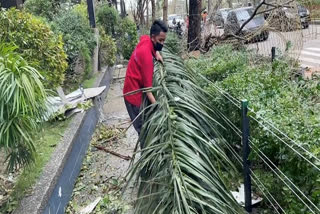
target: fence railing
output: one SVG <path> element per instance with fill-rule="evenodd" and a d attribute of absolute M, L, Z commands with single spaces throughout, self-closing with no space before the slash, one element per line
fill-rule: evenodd
<path fill-rule="evenodd" d="M 226 140 L 226 149 L 239 165 L 242 169 L 244 185 L 245 208 L 248 213 L 252 211 L 252 189 L 253 187 L 261 193 L 264 199 L 266 199 L 274 213 L 288 213 L 287 208 L 291 205 L 278 200 L 279 198 L 286 197 L 282 192 L 281 196 L 274 194 L 273 187 L 279 188 L 281 184 L 285 190 L 290 193 L 290 197 L 299 202 L 303 210 L 301 213 L 320 213 L 319 201 L 315 203 L 316 198 L 320 196 L 313 196 L 309 195 L 310 191 L 306 191 L 305 187 L 296 183 L 294 178 L 282 170 L 281 166 L 287 164 L 284 158 L 281 163 L 277 162 L 275 158 L 265 152 L 259 145 L 259 139 L 256 139 L 254 135 L 250 136 L 249 131 L 253 123 L 256 131 L 258 130 L 261 135 L 265 134 L 271 140 L 265 143 L 279 145 L 275 148 L 280 148 L 284 151 L 277 151 L 274 153 L 280 153 L 284 156 L 290 154 L 297 164 L 304 164 L 307 170 L 317 174 L 320 183 L 320 160 L 318 157 L 303 146 L 304 144 L 291 138 L 273 123 L 257 114 L 254 110 L 248 107 L 248 101 L 244 100 L 240 101 L 219 87 L 212 83 L 213 88 L 224 98 L 230 107 L 235 108 L 234 111 L 239 111 L 239 117 L 229 118 L 223 113 L 219 107 L 215 107 L 218 116 L 226 127 L 229 137 L 238 142 L 235 143 Z M 256 171 L 257 167 L 257 165 L 266 172 L 275 180 L 266 184 Z M 250 160 L 252 156 L 256 156 L 254 160 Z M 298 165 L 288 166 L 294 168 Z"/>

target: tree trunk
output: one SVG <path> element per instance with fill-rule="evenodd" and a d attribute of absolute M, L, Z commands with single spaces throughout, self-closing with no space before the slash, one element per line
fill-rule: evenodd
<path fill-rule="evenodd" d="M 232 1 L 233 0 L 227 0 L 227 1 L 229 8 L 233 8 Z"/>
<path fill-rule="evenodd" d="M 168 18 L 168 0 L 164 0 L 163 9 L 163 20 L 165 23 L 166 24 L 167 24 Z"/>
<path fill-rule="evenodd" d="M 186 0 L 186 14 L 188 15 L 189 14 L 188 5 L 188 0 Z"/>
<path fill-rule="evenodd" d="M 156 7 L 155 0 L 151 0 L 152 14 L 152 23 L 155 21 L 156 17 Z"/>
<path fill-rule="evenodd" d="M 118 10 L 117 5 L 117 0 L 112 0 L 113 3 L 116 9 L 117 10 Z"/>
<path fill-rule="evenodd" d="M 146 8 L 147 12 L 146 23 L 147 28 L 149 28 L 149 0 L 147 0 L 146 3 Z"/>
<path fill-rule="evenodd" d="M 190 0 L 189 3 L 189 21 L 188 40 L 188 50 L 191 51 L 198 50 L 200 46 L 201 32 L 200 33 L 201 29 L 201 0 Z"/>
<path fill-rule="evenodd" d="M 207 9 L 208 13 L 208 17 L 210 17 L 211 14 L 210 13 L 212 9 L 212 2 L 213 4 L 212 0 L 208 0 L 208 11 Z"/>
<path fill-rule="evenodd" d="M 124 0 L 120 0 L 120 6 L 121 12 L 121 16 L 123 19 L 126 15 L 126 11 L 125 4 Z"/>
<path fill-rule="evenodd" d="M 161 17 L 162 15 L 161 11 L 162 12 L 161 4 L 162 0 L 155 0 L 156 2 L 156 10 L 155 11 L 156 17 Z"/>
<path fill-rule="evenodd" d="M 172 0 L 173 14 L 176 14 L 176 12 L 177 0 Z"/>
<path fill-rule="evenodd" d="M 216 4 L 215 5 L 212 9 L 208 11 L 208 16 L 210 21 L 211 20 L 212 22 L 213 18 L 213 17 L 218 9 L 221 7 L 222 1 L 223 0 L 217 0 Z"/>

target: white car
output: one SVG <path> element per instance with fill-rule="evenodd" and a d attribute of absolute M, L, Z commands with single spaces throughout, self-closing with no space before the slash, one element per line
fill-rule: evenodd
<path fill-rule="evenodd" d="M 168 16 L 168 26 L 169 28 L 173 28 L 179 21 L 181 25 L 184 25 L 184 18 L 183 20 L 182 16 L 176 14 L 172 14 Z M 175 20 L 175 24 L 174 22 Z"/>

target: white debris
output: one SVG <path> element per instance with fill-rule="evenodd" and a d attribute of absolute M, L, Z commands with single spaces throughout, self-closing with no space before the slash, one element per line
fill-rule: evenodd
<path fill-rule="evenodd" d="M 47 113 L 45 116 L 46 121 L 53 118 L 51 117 L 57 113 L 63 113 L 67 111 L 73 110 L 73 113 L 81 112 L 81 109 L 77 109 L 77 105 L 95 97 L 99 95 L 105 90 L 106 86 L 102 86 L 102 87 L 83 89 L 79 89 L 65 96 L 66 101 L 64 101 L 59 97 L 49 97 L 47 100 L 47 104 L 48 108 Z"/>
<path fill-rule="evenodd" d="M 97 198 L 97 199 L 84 208 L 79 212 L 82 214 L 88 214 L 92 212 L 95 208 L 102 198 L 100 197 Z"/>
<path fill-rule="evenodd" d="M 239 190 L 239 192 L 231 191 L 233 192 L 231 192 L 233 196 L 240 205 L 244 206 L 245 204 L 245 199 L 244 194 L 245 196 L 244 189 L 244 184 L 241 184 Z M 252 193 L 252 205 L 254 205 L 261 202 L 263 199 L 257 196 L 254 196 Z"/>

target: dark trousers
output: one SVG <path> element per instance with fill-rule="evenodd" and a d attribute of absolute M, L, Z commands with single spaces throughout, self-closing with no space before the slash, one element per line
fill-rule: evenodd
<path fill-rule="evenodd" d="M 127 111 L 130 117 L 131 121 L 135 121 L 133 123 L 133 125 L 135 129 L 138 133 L 138 135 L 140 135 L 142 124 L 142 119 L 141 114 L 138 118 L 138 116 L 140 112 L 140 107 L 138 107 L 130 103 L 125 100 L 124 99 L 127 110 Z"/>

